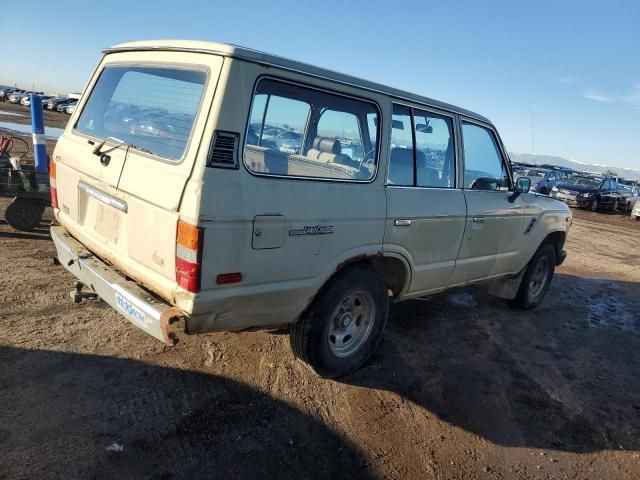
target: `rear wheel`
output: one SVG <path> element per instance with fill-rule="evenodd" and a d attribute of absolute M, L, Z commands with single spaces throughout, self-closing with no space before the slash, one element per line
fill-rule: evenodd
<path fill-rule="evenodd" d="M 556 252 L 554 247 L 549 244 L 542 244 L 528 265 L 519 288 L 516 298 L 511 301 L 511 305 L 518 308 L 529 309 L 534 308 L 540 304 L 544 298 L 548 290 L 555 270 L 556 258 Z"/>
<path fill-rule="evenodd" d="M 381 338 L 387 320 L 389 305 L 386 284 L 377 272 L 367 267 L 356 267 L 339 274 L 324 289 L 311 306 L 290 329 L 290 342 L 294 355 L 321 376 L 329 378 L 340 377 L 356 370 L 365 363 L 375 349 Z"/>
<path fill-rule="evenodd" d="M 10 226 L 18 230 L 25 231 L 33 230 L 40 222 L 43 214 L 43 208 L 35 202 L 21 198 L 15 198 L 7 208 L 5 213 L 5 217 Z"/>

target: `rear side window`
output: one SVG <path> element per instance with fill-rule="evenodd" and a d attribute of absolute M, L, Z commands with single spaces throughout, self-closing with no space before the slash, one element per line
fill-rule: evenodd
<path fill-rule="evenodd" d="M 455 188 L 455 162 L 452 119 L 442 115 L 394 104 L 389 165 L 388 183 L 393 185 L 412 186 L 435 188 Z"/>
<path fill-rule="evenodd" d="M 251 172 L 271 175 L 358 181 L 368 181 L 374 177 L 377 164 L 377 143 L 380 121 L 377 108 L 373 103 L 271 79 L 261 79 L 257 85 L 252 104 L 244 154 L 245 165 Z"/>
<path fill-rule="evenodd" d="M 462 130 L 464 153 L 464 180 L 466 188 L 477 190 L 507 190 L 510 186 L 509 176 L 497 143 L 492 132 L 488 129 L 468 122 L 462 122 Z"/>
<path fill-rule="evenodd" d="M 142 150 L 172 160 L 179 160 L 185 151 L 202 97 L 207 77 L 204 71 L 159 67 L 114 66 L 104 68 L 75 126 L 77 131 L 103 139 L 107 137 L 114 137 Z"/>

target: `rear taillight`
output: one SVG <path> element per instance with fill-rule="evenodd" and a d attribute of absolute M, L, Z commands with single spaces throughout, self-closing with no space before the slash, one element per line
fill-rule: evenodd
<path fill-rule="evenodd" d="M 53 161 L 49 163 L 50 188 L 51 204 L 53 208 L 58 208 L 57 190 L 56 181 L 56 163 Z"/>
<path fill-rule="evenodd" d="M 201 257 L 203 242 L 203 230 L 200 228 L 179 220 L 178 225 L 176 247 L 176 281 L 179 286 L 190 292 L 195 293 L 200 290 L 201 268 Z"/>

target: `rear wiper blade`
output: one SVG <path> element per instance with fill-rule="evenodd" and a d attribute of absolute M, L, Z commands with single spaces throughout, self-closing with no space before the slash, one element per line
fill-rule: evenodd
<path fill-rule="evenodd" d="M 97 156 L 101 156 L 103 153 L 107 153 L 121 146 L 125 146 L 128 144 L 122 140 L 119 139 L 114 137 L 107 137 L 96 147 L 95 148 L 92 153 Z M 114 146 L 111 150 L 109 150 L 105 152 L 100 151 L 107 141 L 112 141 L 119 144 L 119 145 Z"/>

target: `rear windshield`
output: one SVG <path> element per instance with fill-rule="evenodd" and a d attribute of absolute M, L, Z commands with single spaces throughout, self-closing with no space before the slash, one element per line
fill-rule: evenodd
<path fill-rule="evenodd" d="M 103 139 L 107 137 L 114 137 L 140 149 L 173 160 L 179 160 L 185 151 L 202 96 L 207 75 L 204 71 L 157 67 L 113 66 L 104 68 L 75 126 L 77 131 Z"/>

